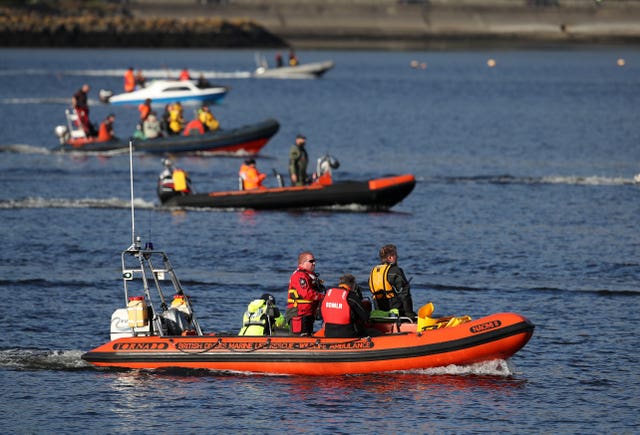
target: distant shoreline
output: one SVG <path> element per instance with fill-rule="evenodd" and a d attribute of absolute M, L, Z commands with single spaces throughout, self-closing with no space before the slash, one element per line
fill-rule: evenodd
<path fill-rule="evenodd" d="M 626 7 L 538 8 L 512 7 L 449 7 L 420 4 L 399 4 L 393 7 L 324 6 L 321 10 L 308 4 L 261 7 L 238 6 L 232 2 L 219 5 L 161 3 L 131 1 L 125 9 L 108 6 L 109 10 L 85 10 L 71 16 L 58 10 L 0 7 L 0 46 L 10 47 L 213 48 L 256 48 L 337 49 L 432 50 L 500 48 L 546 48 L 624 45 L 640 46 L 640 1 Z"/>

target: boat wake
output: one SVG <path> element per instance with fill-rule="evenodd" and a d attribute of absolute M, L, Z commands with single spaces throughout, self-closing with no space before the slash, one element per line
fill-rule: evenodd
<path fill-rule="evenodd" d="M 465 366 L 452 365 L 441 367 L 419 370 L 417 373 L 431 375 L 469 375 L 498 376 L 505 377 L 512 376 L 517 373 L 514 364 L 509 360 L 496 359 L 496 360 L 488 361 Z"/>
<path fill-rule="evenodd" d="M 640 184 L 640 174 L 630 178 L 622 177 L 586 176 L 553 176 L 531 177 L 521 177 L 509 175 L 488 175 L 464 177 L 449 176 L 441 177 L 426 177 L 420 180 L 424 182 L 431 183 L 460 184 L 460 183 L 481 184 L 527 184 L 531 185 L 540 184 L 590 185 L 593 186 L 608 186 L 631 185 Z"/>
<path fill-rule="evenodd" d="M 130 201 L 118 198 L 96 199 L 87 198 L 85 199 L 58 199 L 35 197 L 10 200 L 0 200 L 0 209 L 13 209 L 64 208 L 114 208 L 118 209 L 125 208 L 130 208 Z M 136 208 L 145 209 L 152 209 L 156 207 L 156 204 L 138 198 L 133 201 Z"/>
<path fill-rule="evenodd" d="M 9 76 L 14 75 L 18 76 L 33 75 L 61 75 L 76 76 L 99 77 L 123 77 L 126 69 L 94 69 L 54 71 L 46 69 L 14 69 L 8 70 L 0 71 L 0 76 Z M 201 74 L 208 79 L 226 79 L 249 78 L 253 76 L 251 72 L 247 71 L 224 72 L 220 71 L 198 71 L 194 70 L 191 75 L 197 78 Z M 146 79 L 177 79 L 180 75 L 181 69 L 145 69 L 143 72 Z"/>
<path fill-rule="evenodd" d="M 90 365 L 81 359 L 82 351 L 78 350 L 67 350 L 69 351 L 53 350 L 21 349 L 6 349 L 0 351 L 0 367 L 21 370 L 80 370 L 93 369 Z"/>
<path fill-rule="evenodd" d="M 39 147 L 26 144 L 10 144 L 8 145 L 0 145 L 0 152 L 14 153 L 27 154 L 52 154 L 52 151 L 50 149 L 43 147 Z"/>

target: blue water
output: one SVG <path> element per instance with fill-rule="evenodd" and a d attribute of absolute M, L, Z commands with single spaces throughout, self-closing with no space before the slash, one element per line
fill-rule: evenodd
<path fill-rule="evenodd" d="M 4 433 L 210 433 L 220 430 L 236 433 L 314 432 L 318 433 L 637 433 L 639 429 L 638 324 L 640 253 L 638 186 L 633 179 L 640 171 L 640 52 L 634 48 L 579 50 L 464 52 L 299 52 L 302 62 L 333 59 L 337 66 L 320 80 L 270 80 L 249 78 L 254 52 L 237 50 L 0 50 L 0 173 L 0 297 L 0 413 Z M 318 259 L 318 271 L 329 284 L 348 271 L 364 283 L 381 244 L 396 243 L 417 306 L 433 300 L 438 315 L 484 315 L 505 310 L 523 314 L 536 324 L 534 336 L 525 348 L 508 361 L 387 375 L 316 378 L 234 375 L 203 372 L 146 372 L 97 370 L 82 362 L 80 354 L 108 340 L 109 315 L 122 304 L 119 255 L 131 242 L 128 156 L 82 157 L 50 153 L 57 141 L 53 133 L 72 94 L 85 82 L 91 84 L 91 119 L 99 121 L 110 112 L 116 113 L 116 134 L 126 137 L 134 130 L 137 108 L 103 106 L 96 100 L 99 88 L 121 90 L 121 73 L 129 64 L 157 76 L 176 73 L 185 66 L 233 89 L 214 111 L 224 128 L 275 117 L 282 127 L 258 158 L 259 169 L 286 172 L 288 150 L 298 132 L 306 134 L 312 160 L 328 151 L 342 162 L 334 178 L 346 180 L 412 172 L 419 180 L 413 193 L 389 213 L 336 210 L 291 212 L 198 211 L 174 212 L 159 210 L 154 188 L 161 166 L 159 157 L 134 156 L 136 232 L 169 253 L 185 288 L 192 294 L 201 325 L 208 331 L 237 331 L 247 302 L 265 292 L 273 293 L 283 307 L 288 279 L 299 251 L 310 248 Z M 231 157 L 180 157 L 177 164 L 189 171 L 197 191 L 235 188 L 240 159 Z M 426 71 L 408 67 L 413 59 L 428 63 Z"/>

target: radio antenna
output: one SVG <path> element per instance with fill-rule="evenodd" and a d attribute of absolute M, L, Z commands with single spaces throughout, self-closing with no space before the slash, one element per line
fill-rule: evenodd
<path fill-rule="evenodd" d="M 132 141 L 133 140 L 129 140 L 129 158 L 130 180 L 130 188 L 131 210 L 131 229 L 132 243 L 131 247 L 133 248 L 135 245 L 135 222 L 134 199 L 133 174 Z"/>

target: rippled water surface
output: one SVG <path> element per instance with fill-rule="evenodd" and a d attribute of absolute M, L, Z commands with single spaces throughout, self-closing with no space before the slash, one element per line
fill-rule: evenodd
<path fill-rule="evenodd" d="M 638 280 L 640 251 L 638 189 L 633 177 L 640 172 L 640 52 L 628 48 L 570 51 L 426 52 L 299 52 L 302 61 L 336 60 L 336 67 L 320 80 L 252 80 L 253 52 L 201 50 L 0 50 L 0 109 L 4 122 L 0 137 L 0 218 L 2 222 L 0 261 L 0 380 L 2 427 L 6 433 L 209 433 L 223 429 L 230 432 L 393 433 L 636 433 L 640 425 L 638 414 Z M 117 114 L 116 133 L 125 138 L 133 132 L 137 108 L 104 106 L 96 100 L 99 88 L 121 90 L 123 70 L 131 64 L 153 76 L 176 74 L 184 66 L 232 89 L 223 103 L 213 109 L 225 128 L 276 117 L 282 127 L 257 159 L 261 170 L 286 172 L 288 150 L 298 132 L 306 133 L 311 160 L 328 151 L 341 161 L 336 179 L 360 179 L 411 172 L 419 180 L 413 193 L 389 213 L 371 213 L 356 209 L 279 212 L 159 210 L 154 188 L 161 165 L 158 157 L 134 156 L 136 232 L 169 253 L 206 331 L 237 331 L 247 302 L 268 290 L 283 307 L 288 279 L 299 251 L 310 248 L 318 259 L 318 271 L 329 284 L 348 271 L 364 283 L 381 244 L 396 243 L 401 264 L 410 277 L 416 306 L 433 300 L 438 315 L 467 314 L 475 318 L 495 312 L 512 311 L 525 315 L 537 326 L 531 342 L 510 360 L 408 373 L 327 378 L 239 375 L 192 371 L 147 372 L 96 370 L 79 359 L 82 353 L 108 340 L 109 316 L 122 302 L 119 253 L 131 243 L 128 156 L 73 156 L 51 153 L 57 142 L 52 129 L 64 121 L 63 112 L 71 96 L 84 82 L 91 83 L 92 120 L 98 121 L 111 111 Z M 179 157 L 198 191 L 235 188 L 239 157 Z M 413 59 L 427 63 L 425 71 L 408 67 Z"/>

